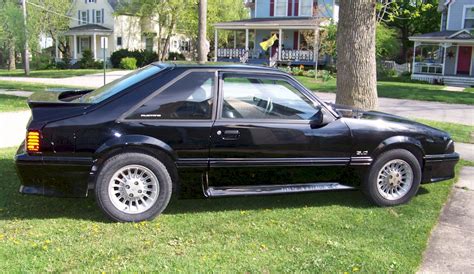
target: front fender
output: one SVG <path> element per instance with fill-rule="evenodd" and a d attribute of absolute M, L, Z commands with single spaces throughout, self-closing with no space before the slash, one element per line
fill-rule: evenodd
<path fill-rule="evenodd" d="M 426 155 L 422 145 L 420 141 L 412 137 L 406 136 L 393 136 L 386 139 L 379 144 L 373 152 L 372 158 L 375 158 L 383 152 L 393 148 L 401 148 L 408 149 L 412 152 L 417 153 L 415 154 L 421 153 L 421 155 L 415 155 L 420 156 Z"/>
<path fill-rule="evenodd" d="M 109 151 L 118 148 L 124 148 L 132 146 L 144 146 L 153 148 L 161 150 L 169 154 L 172 159 L 175 160 L 177 159 L 177 155 L 175 151 L 167 144 L 160 140 L 149 136 L 141 135 L 125 135 L 118 137 L 109 139 L 96 150 L 94 159 L 100 158 L 101 155 L 103 155 Z"/>

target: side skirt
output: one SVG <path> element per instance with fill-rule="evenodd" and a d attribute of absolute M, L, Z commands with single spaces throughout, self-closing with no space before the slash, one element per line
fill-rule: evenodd
<path fill-rule="evenodd" d="M 283 194 L 290 193 L 317 192 L 321 191 L 344 190 L 350 190 L 355 189 L 354 187 L 343 185 L 339 183 L 331 182 L 324 182 L 320 183 L 309 183 L 301 184 L 279 185 L 262 185 L 240 186 L 205 187 L 204 188 L 204 193 L 206 197 L 217 197 L 238 196 L 261 195 Z"/>

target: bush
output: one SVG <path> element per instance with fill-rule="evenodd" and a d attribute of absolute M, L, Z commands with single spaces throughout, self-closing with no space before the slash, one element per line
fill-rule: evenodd
<path fill-rule="evenodd" d="M 132 57 L 136 59 L 136 63 L 137 67 L 142 67 L 158 60 L 158 55 L 154 52 L 142 50 L 137 50 L 131 51 L 127 49 L 121 49 L 112 53 L 111 57 L 110 58 L 112 65 L 115 68 L 120 68 L 120 63 L 122 59 L 128 57 Z"/>
<path fill-rule="evenodd" d="M 168 60 L 178 61 L 179 60 L 186 60 L 185 56 L 181 53 L 175 52 L 170 52 L 168 55 Z"/>
<path fill-rule="evenodd" d="M 38 70 L 42 70 L 51 69 L 55 67 L 53 60 L 48 54 L 44 54 L 43 53 L 39 54 L 36 54 L 32 57 L 31 66 L 33 69 Z"/>
<path fill-rule="evenodd" d="M 82 54 L 82 57 L 78 63 L 80 69 L 99 69 L 103 67 L 103 62 L 94 60 L 93 55 L 91 50 L 87 49 L 88 50 L 84 50 Z"/>
<path fill-rule="evenodd" d="M 321 70 L 321 77 L 324 83 L 325 82 L 326 82 L 330 80 L 334 79 L 334 77 L 331 73 L 331 72 L 327 70 L 323 70 L 322 72 Z"/>
<path fill-rule="evenodd" d="M 120 62 L 120 68 L 128 70 L 133 70 L 137 69 L 137 60 L 135 58 L 131 57 L 124 57 L 126 58 L 122 58 L 122 60 Z"/>

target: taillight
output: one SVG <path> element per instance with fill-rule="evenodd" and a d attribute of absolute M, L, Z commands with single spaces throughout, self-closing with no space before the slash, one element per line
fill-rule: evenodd
<path fill-rule="evenodd" d="M 26 140 L 26 149 L 28 153 L 36 153 L 40 152 L 41 147 L 40 146 L 40 132 L 37 130 L 28 130 Z"/>

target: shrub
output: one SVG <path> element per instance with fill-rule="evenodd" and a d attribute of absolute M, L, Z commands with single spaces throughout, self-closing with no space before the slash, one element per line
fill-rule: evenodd
<path fill-rule="evenodd" d="M 78 63 L 80 69 L 99 69 L 103 67 L 103 62 L 94 60 L 93 55 L 91 50 L 87 49 L 88 50 L 84 50 L 82 54 L 82 57 Z"/>
<path fill-rule="evenodd" d="M 120 68 L 128 70 L 133 70 L 137 69 L 137 60 L 135 58 L 131 57 L 124 57 L 126 58 L 122 58 L 122 60 L 120 62 Z"/>
<path fill-rule="evenodd" d="M 37 54 L 33 55 L 31 65 L 33 69 L 40 70 L 50 69 L 55 67 L 53 61 L 51 57 L 47 54 L 39 53 L 41 54 Z"/>
<path fill-rule="evenodd" d="M 172 61 L 182 60 L 186 60 L 185 56 L 181 53 L 175 52 L 170 52 L 168 55 L 168 60 L 174 60 Z"/>
<path fill-rule="evenodd" d="M 291 73 L 296 76 L 302 76 L 304 73 L 304 69 L 302 69 L 299 67 L 294 67 L 291 69 Z"/>
<path fill-rule="evenodd" d="M 112 53 L 111 57 L 110 58 L 112 65 L 115 69 L 120 67 L 120 63 L 122 59 L 128 57 L 132 57 L 136 59 L 136 63 L 137 67 L 142 67 L 158 60 L 158 55 L 154 52 L 142 50 L 137 50 L 131 51 L 127 49 L 121 49 Z"/>
<path fill-rule="evenodd" d="M 331 73 L 331 72 L 327 70 L 323 70 L 322 72 L 321 70 L 321 77 L 324 83 L 325 82 L 326 82 L 330 80 L 334 79 L 334 77 Z"/>

